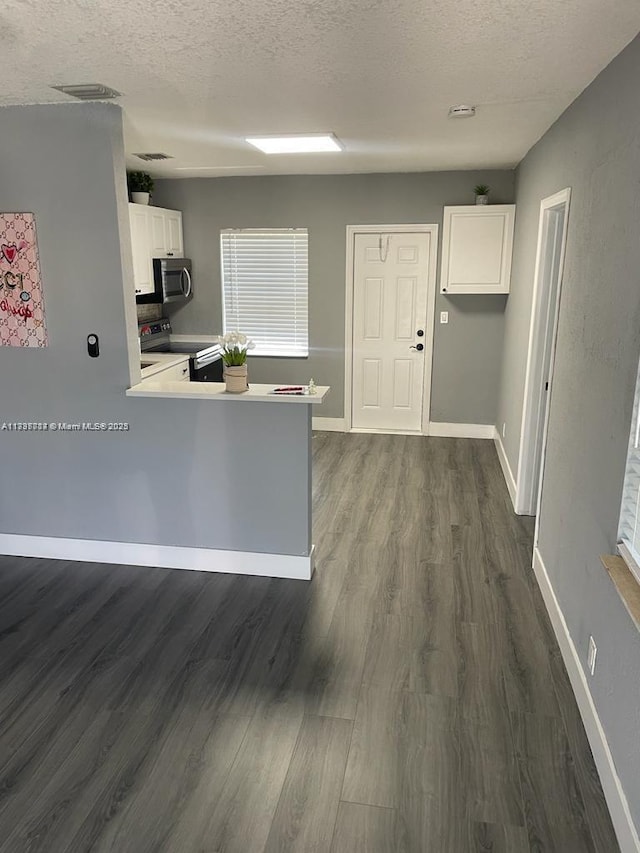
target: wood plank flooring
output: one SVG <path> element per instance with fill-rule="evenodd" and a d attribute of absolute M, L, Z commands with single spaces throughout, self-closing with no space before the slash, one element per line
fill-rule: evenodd
<path fill-rule="evenodd" d="M 0 557 L 0 853 L 466 853 L 615 853 L 618 849 L 586 737 L 531 568 L 532 522 L 514 516 L 491 441 L 318 433 L 314 435 L 314 535 L 318 568 L 312 583 L 163 570 Z"/>

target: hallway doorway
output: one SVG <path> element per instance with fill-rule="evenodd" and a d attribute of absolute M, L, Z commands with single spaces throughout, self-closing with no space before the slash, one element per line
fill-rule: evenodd
<path fill-rule="evenodd" d="M 522 515 L 537 515 L 541 496 L 548 417 L 553 384 L 553 372 L 570 198 L 571 190 L 567 188 L 541 201 L 540 210 L 538 241 L 534 279 L 533 306 L 530 328 L 520 449 L 519 453 L 515 510 Z"/>

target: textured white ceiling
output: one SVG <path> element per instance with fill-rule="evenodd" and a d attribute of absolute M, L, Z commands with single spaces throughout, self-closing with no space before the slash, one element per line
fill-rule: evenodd
<path fill-rule="evenodd" d="M 566 107 L 640 30 L 639 0 L 172 0 L 6 0 L 0 9 L 1 105 L 73 100 L 48 88 L 50 84 L 101 82 L 124 93 L 127 152 L 164 151 L 176 159 L 149 167 L 129 156 L 128 164 L 169 176 L 435 170 L 514 166 Z M 342 154 L 265 156 L 244 142 L 245 135 L 334 131 L 347 148 Z M 447 120 L 448 107 L 458 103 L 477 104 L 476 119 Z"/>

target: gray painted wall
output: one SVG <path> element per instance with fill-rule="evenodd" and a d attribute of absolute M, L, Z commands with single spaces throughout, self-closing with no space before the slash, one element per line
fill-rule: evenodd
<path fill-rule="evenodd" d="M 0 431 L 0 533 L 121 541 L 293 554 L 309 552 L 309 518 L 306 510 L 309 481 L 307 407 L 283 404 L 136 399 L 124 397 L 129 381 L 125 308 L 134 324 L 135 314 L 120 108 L 110 105 L 72 105 L 9 107 L 0 109 L 0 196 L 4 211 L 32 211 L 36 218 L 50 346 L 45 349 L 0 348 L 0 421 L 129 422 L 130 432 L 36 433 Z M 96 332 L 101 340 L 101 358 L 91 360 L 86 353 L 86 334 Z M 131 283 L 125 302 L 122 275 Z"/>
<path fill-rule="evenodd" d="M 333 387 L 321 414 L 327 417 L 344 416 L 344 361 L 346 224 L 442 223 L 444 205 L 473 203 L 473 186 L 482 181 L 492 186 L 491 201 L 507 203 L 513 200 L 513 172 L 507 171 L 323 176 L 247 177 L 158 181 L 153 203 L 183 211 L 186 254 L 193 259 L 195 299 L 173 313 L 174 329 L 181 333 L 219 333 L 221 325 L 219 230 L 226 228 L 261 227 L 307 227 L 309 231 L 309 263 L 310 359 L 302 360 L 253 358 L 249 365 L 255 382 L 306 382 L 312 376 L 317 383 Z M 449 310 L 449 325 L 435 325 L 431 421 L 494 424 L 498 398 L 505 296 L 446 297 L 437 294 L 436 318 L 441 310 Z"/>
<path fill-rule="evenodd" d="M 506 312 L 504 365 L 498 421 L 507 423 L 506 449 L 515 473 L 516 467 L 540 200 L 569 185 L 572 191 L 565 270 L 560 314 L 539 539 L 539 549 L 585 670 L 589 634 L 594 636 L 598 649 L 596 674 L 588 682 L 637 826 L 640 820 L 640 637 L 599 561 L 599 554 L 614 553 L 636 374 L 640 349 L 640 196 L 638 178 L 640 174 L 640 40 L 636 39 L 583 93 L 524 159 L 517 172 L 517 217 L 513 285 Z"/>

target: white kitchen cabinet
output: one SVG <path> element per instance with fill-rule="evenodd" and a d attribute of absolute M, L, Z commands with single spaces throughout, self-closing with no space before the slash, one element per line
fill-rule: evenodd
<path fill-rule="evenodd" d="M 150 378 L 154 381 L 189 381 L 189 364 L 186 362 L 166 368 L 156 373 Z"/>
<path fill-rule="evenodd" d="M 134 280 L 135 295 L 142 295 L 152 293 L 154 289 L 152 262 L 152 257 L 149 239 L 149 225 L 148 208 L 142 205 L 130 204 L 129 208 Z"/>
<path fill-rule="evenodd" d="M 182 212 L 151 206 L 129 203 L 129 207 L 133 260 L 135 293 L 140 296 L 154 292 L 153 258 L 180 257 L 184 255 L 182 220 Z"/>
<path fill-rule="evenodd" d="M 158 359 L 155 353 L 141 353 L 141 361 L 144 366 L 142 372 L 142 379 L 150 381 L 189 381 L 190 375 L 189 358 L 186 356 L 176 364 L 175 357 L 168 356 L 167 358 Z M 165 367 L 165 360 L 169 363 Z"/>
<path fill-rule="evenodd" d="M 167 255 L 180 258 L 184 256 L 183 237 L 182 215 L 181 211 L 165 210 L 165 224 L 166 246 Z"/>
<path fill-rule="evenodd" d="M 440 291 L 444 294 L 509 294 L 515 213 L 515 205 L 467 205 L 444 207 L 444 215 Z"/>
<path fill-rule="evenodd" d="M 178 211 L 153 207 L 147 207 L 149 222 L 150 247 L 154 258 L 171 257 L 182 257 L 184 253 L 183 246 L 182 213 Z"/>
<path fill-rule="evenodd" d="M 165 209 L 157 208 L 147 207 L 148 215 L 148 223 L 151 257 L 166 257 L 167 253 L 166 214 Z"/>

